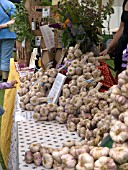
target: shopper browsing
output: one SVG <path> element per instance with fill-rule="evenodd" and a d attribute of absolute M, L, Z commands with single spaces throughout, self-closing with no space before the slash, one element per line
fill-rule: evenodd
<path fill-rule="evenodd" d="M 0 83 L 0 90 L 5 89 L 15 88 L 15 86 L 17 83 L 17 81 L 15 80 L 14 81 L 8 82 L 6 82 Z M 0 115 L 3 115 L 4 111 L 4 110 L 0 105 Z"/>
<path fill-rule="evenodd" d="M 102 53 L 101 51 L 100 55 L 106 55 L 107 53 L 109 54 L 113 52 L 115 49 L 115 60 L 114 58 L 115 65 L 115 69 L 117 73 L 117 75 L 121 72 L 127 68 L 122 67 L 123 63 L 122 65 L 123 60 L 122 62 L 122 55 L 125 48 L 126 50 L 128 43 L 128 0 L 124 0 L 123 5 L 123 10 L 121 18 L 121 20 L 119 28 L 114 36 L 114 37 L 111 41 L 107 49 L 105 49 Z"/>
<path fill-rule="evenodd" d="M 10 65 L 10 58 L 12 57 L 14 44 L 16 37 L 16 36 L 14 32 L 10 31 L 9 26 L 11 25 L 15 22 L 14 17 L 13 19 L 16 9 L 13 3 L 7 0 L 0 0 L 0 79 L 4 78 L 3 79 L 4 82 L 7 82 L 8 76 Z"/>

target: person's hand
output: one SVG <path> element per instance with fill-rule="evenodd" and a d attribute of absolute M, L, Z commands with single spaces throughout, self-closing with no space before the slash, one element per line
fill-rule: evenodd
<path fill-rule="evenodd" d="M 0 29 L 1 29 L 5 28 L 5 24 L 0 24 Z"/>
<path fill-rule="evenodd" d="M 12 86 L 12 88 L 15 88 L 15 86 L 18 82 L 15 80 L 11 82 Z"/>
<path fill-rule="evenodd" d="M 2 29 L 2 25 L 0 25 L 0 29 Z"/>
<path fill-rule="evenodd" d="M 106 49 L 100 53 L 100 56 L 105 56 L 107 53 L 107 49 Z"/>

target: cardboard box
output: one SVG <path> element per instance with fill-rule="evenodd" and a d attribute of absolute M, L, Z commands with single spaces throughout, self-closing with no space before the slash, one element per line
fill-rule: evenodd
<path fill-rule="evenodd" d="M 38 6 L 42 4 L 42 0 L 30 0 L 30 5 L 33 6 Z"/>
<path fill-rule="evenodd" d="M 47 49 L 43 49 L 41 60 L 42 64 L 42 67 L 46 69 L 48 63 L 54 60 L 54 55 L 53 57 L 52 53 L 50 53 Z M 62 56 L 61 57 L 62 51 L 61 47 L 60 49 L 58 49 L 60 48 L 56 49 L 55 60 L 57 64 L 60 60 Z"/>

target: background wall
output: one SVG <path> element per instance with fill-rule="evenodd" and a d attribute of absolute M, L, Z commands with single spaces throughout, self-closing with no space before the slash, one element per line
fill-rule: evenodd
<path fill-rule="evenodd" d="M 119 27 L 120 23 L 121 16 L 122 12 L 122 8 L 123 0 L 114 0 L 114 14 L 111 15 L 110 25 L 110 29 L 112 33 L 112 30 Z M 102 0 L 103 4 L 106 4 L 107 0 Z M 104 26 L 107 27 L 107 23 L 108 22 L 104 21 Z M 107 28 L 105 28 L 104 30 L 103 28 L 103 32 L 105 30 L 107 34 L 108 32 Z"/>

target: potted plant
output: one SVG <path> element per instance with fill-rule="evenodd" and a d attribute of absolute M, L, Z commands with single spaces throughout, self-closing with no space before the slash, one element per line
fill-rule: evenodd
<path fill-rule="evenodd" d="M 102 15 L 99 14 L 98 4 L 98 0 L 92 1 L 94 0 L 82 0 L 82 1 L 81 5 L 78 0 L 61 0 L 58 4 L 58 9 L 54 11 L 59 15 L 59 21 L 61 26 L 62 32 L 62 39 L 64 46 L 64 47 L 68 47 L 77 43 L 79 39 L 80 43 L 80 47 L 83 53 L 88 51 L 88 49 L 99 42 L 99 35 L 101 35 L 99 28 L 103 28 L 103 21 L 108 14 L 107 11 L 103 10 L 102 11 Z M 109 5 L 108 3 L 107 6 Z M 106 5 L 104 8 L 105 9 Z"/>

